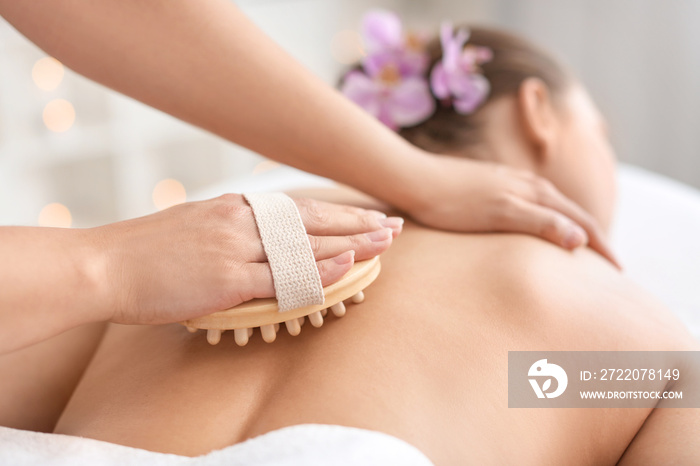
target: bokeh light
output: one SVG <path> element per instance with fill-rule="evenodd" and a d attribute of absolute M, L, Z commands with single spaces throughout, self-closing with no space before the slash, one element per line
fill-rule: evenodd
<path fill-rule="evenodd" d="M 45 106 L 43 113 L 43 121 L 48 129 L 55 132 L 64 132 L 71 128 L 75 121 L 75 111 L 73 105 L 69 102 L 63 99 L 54 99 Z"/>
<path fill-rule="evenodd" d="M 164 179 L 156 184 L 152 194 L 154 204 L 158 210 L 163 210 L 178 204 L 186 202 L 186 191 L 182 183 L 174 179 Z"/>
<path fill-rule="evenodd" d="M 51 91 L 56 89 L 60 84 L 64 76 L 64 68 L 61 62 L 52 57 L 44 57 L 36 62 L 32 70 L 32 77 L 34 82 L 39 89 L 46 91 Z"/>
<path fill-rule="evenodd" d="M 58 227 L 67 228 L 71 226 L 72 222 L 72 216 L 70 210 L 65 205 L 58 203 L 52 203 L 45 206 L 41 211 L 39 215 L 38 222 L 39 226 L 48 227 Z"/>
<path fill-rule="evenodd" d="M 331 51 L 332 55 L 337 62 L 347 65 L 353 64 L 360 60 L 364 53 L 361 36 L 357 31 L 349 30 L 341 30 L 332 37 L 331 44 Z"/>
<path fill-rule="evenodd" d="M 254 175 L 262 173 L 267 171 L 272 170 L 280 166 L 281 165 L 277 162 L 270 160 L 265 160 L 256 165 L 252 172 Z"/>

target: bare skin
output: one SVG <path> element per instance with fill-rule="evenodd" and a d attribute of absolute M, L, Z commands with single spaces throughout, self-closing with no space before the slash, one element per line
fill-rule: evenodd
<path fill-rule="evenodd" d="M 43 432 L 52 432 L 59 418 L 99 344 L 106 328 L 106 323 L 96 323 L 81 326 L 29 347 L 6 354 L 0 355 L 0 373 L 4 375 L 0 380 L 0 425 L 19 429 Z"/>
<path fill-rule="evenodd" d="M 410 223 L 392 249 L 382 256 L 383 274 L 366 292 L 366 303 L 350 308 L 344 319 L 329 319 L 320 330 L 306 325 L 298 338 L 281 331 L 275 344 L 265 344 L 258 335 L 242 349 L 226 333 L 219 346 L 209 346 L 202 334 L 189 335 L 182 326 L 111 326 L 54 431 L 88 437 L 150 450 L 195 456 L 286 426 L 303 423 L 341 424 L 386 432 L 417 446 L 437 464 L 616 464 L 642 427 L 652 435 L 670 421 L 667 414 L 649 416 L 651 410 L 633 409 L 520 410 L 507 408 L 507 350 L 697 350 L 697 343 L 667 311 L 597 255 L 586 249 L 570 253 L 533 238 L 517 235 L 465 235 L 429 230 Z M 650 442 L 635 442 L 628 453 L 648 454 Z"/>

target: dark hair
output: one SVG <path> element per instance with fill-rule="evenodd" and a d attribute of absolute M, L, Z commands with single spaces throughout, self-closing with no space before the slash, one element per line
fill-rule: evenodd
<path fill-rule="evenodd" d="M 573 79 L 568 71 L 547 53 L 525 39 L 509 33 L 486 27 L 472 26 L 458 26 L 467 28 L 470 33 L 467 45 L 488 46 L 493 52 L 492 60 L 482 65 L 483 74 L 489 82 L 491 89 L 486 102 L 472 114 L 466 115 L 457 114 L 451 106 L 445 106 L 437 101 L 437 110 L 428 120 L 413 127 L 400 129 L 399 134 L 411 143 L 428 151 L 439 153 L 459 152 L 466 147 L 481 140 L 480 110 L 491 101 L 503 96 L 516 95 L 523 81 L 531 77 L 539 78 L 545 83 L 555 99 L 564 92 Z M 435 38 L 426 46 L 431 60 L 430 70 L 435 63 L 442 59 L 442 52 L 439 38 Z"/>

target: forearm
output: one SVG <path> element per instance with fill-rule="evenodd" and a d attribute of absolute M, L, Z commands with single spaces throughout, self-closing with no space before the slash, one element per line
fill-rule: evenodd
<path fill-rule="evenodd" d="M 28 227 L 0 227 L 0 354 L 27 346 L 83 324 L 108 319 L 109 301 L 100 290 L 103 285 L 100 280 L 102 263 L 87 238 L 89 230 L 76 230 Z"/>
<path fill-rule="evenodd" d="M 254 25 L 230 2 L 222 0 L 114 1 L 91 2 L 71 1 L 20 2 L 0 0 L 0 13 L 31 40 L 81 74 L 152 106 L 278 161 L 346 183 L 402 208 L 408 207 L 418 197 L 419 177 L 431 164 L 428 156 L 395 135 L 301 66 Z"/>

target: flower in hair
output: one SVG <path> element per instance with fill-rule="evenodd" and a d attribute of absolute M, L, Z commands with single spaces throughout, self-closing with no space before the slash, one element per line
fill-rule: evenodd
<path fill-rule="evenodd" d="M 461 29 L 454 33 L 452 25 L 448 22 L 444 22 L 441 27 L 440 36 L 442 48 L 442 60 L 433 67 L 430 77 L 431 89 L 436 97 L 446 103 L 451 103 L 456 111 L 461 114 L 468 114 L 474 112 L 479 105 L 486 99 L 490 90 L 490 85 L 488 81 L 480 72 L 480 65 L 492 59 L 492 50 L 486 47 L 470 46 L 464 47 L 470 35 L 468 31 Z"/>
<path fill-rule="evenodd" d="M 413 126 L 429 118 L 435 112 L 435 102 L 424 74 L 428 65 L 428 57 L 423 48 L 423 44 L 414 36 L 404 37 L 400 20 L 394 13 L 383 11 L 372 11 L 363 18 L 362 27 L 367 53 L 362 62 L 362 70 L 353 70 L 344 77 L 341 89 L 342 93 L 392 129 Z"/>
<path fill-rule="evenodd" d="M 421 75 L 428 69 L 429 59 L 425 51 L 425 40 L 416 34 L 408 33 L 404 35 L 402 26 L 399 17 L 390 11 L 380 10 L 372 10 L 363 17 L 361 29 L 366 54 L 362 62 L 363 68 L 368 75 L 374 76 L 380 73 L 388 65 L 394 66 L 401 76 L 412 76 Z"/>
<path fill-rule="evenodd" d="M 486 99 L 490 90 L 489 82 L 481 73 L 480 65 L 493 59 L 491 48 L 466 45 L 470 33 L 464 29 L 454 32 L 451 23 L 442 23 L 440 37 L 443 58 L 431 70 L 428 77 L 429 56 L 425 48 L 425 41 L 415 34 L 404 34 L 400 19 L 394 13 L 375 9 L 365 15 L 362 22 L 362 33 L 367 52 L 361 63 L 361 67 L 345 74 L 340 91 L 346 96 L 392 129 L 414 126 L 428 119 L 435 111 L 437 99 L 445 105 L 451 105 L 460 115 L 474 112 Z"/>
<path fill-rule="evenodd" d="M 424 121 L 435 112 L 435 101 L 431 93 L 426 79 L 419 77 L 400 78 L 399 73 L 392 69 L 382 74 L 380 78 L 374 79 L 359 71 L 352 71 L 345 76 L 341 90 L 344 95 L 392 129 L 396 130 L 400 128 L 413 126 Z"/>

